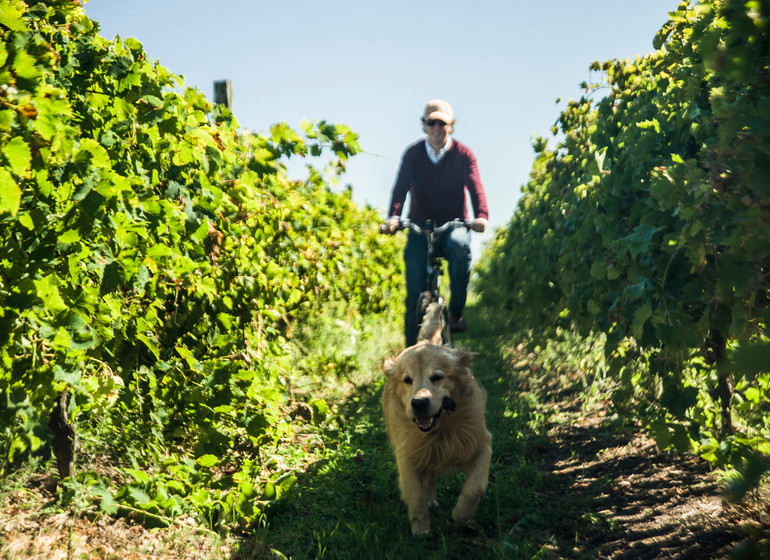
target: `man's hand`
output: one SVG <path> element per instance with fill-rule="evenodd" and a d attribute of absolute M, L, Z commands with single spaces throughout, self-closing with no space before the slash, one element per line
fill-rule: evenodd
<path fill-rule="evenodd" d="M 394 235 L 398 230 L 400 223 L 400 219 L 397 217 L 390 217 L 387 221 L 380 225 L 380 232 L 389 235 Z"/>
<path fill-rule="evenodd" d="M 488 220 L 481 218 L 474 218 L 470 223 L 470 227 L 473 231 L 483 233 L 488 225 Z"/>

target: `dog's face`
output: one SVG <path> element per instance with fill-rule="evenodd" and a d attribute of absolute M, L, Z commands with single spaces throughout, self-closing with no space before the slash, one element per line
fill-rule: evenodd
<path fill-rule="evenodd" d="M 385 391 L 391 391 L 404 411 L 406 418 L 414 422 L 420 431 L 429 432 L 437 426 L 443 411 L 452 412 L 456 406 L 468 397 L 473 380 L 469 367 L 476 354 L 426 343 L 421 343 L 409 348 L 396 358 L 386 362 L 385 371 L 388 379 Z"/>

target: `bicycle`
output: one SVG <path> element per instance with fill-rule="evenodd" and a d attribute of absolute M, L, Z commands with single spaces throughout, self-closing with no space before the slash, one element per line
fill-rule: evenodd
<path fill-rule="evenodd" d="M 417 324 L 418 335 L 417 341 L 426 340 L 435 344 L 451 346 L 451 334 L 449 314 L 447 305 L 440 291 L 440 278 L 444 273 L 442 264 L 445 259 L 437 254 L 436 242 L 440 234 L 455 227 L 464 227 L 471 231 L 471 221 L 462 219 L 455 219 L 436 227 L 432 220 L 420 223 L 414 222 L 408 219 L 400 219 L 396 230 L 409 229 L 418 234 L 425 235 L 427 243 L 426 276 L 427 289 L 418 296 L 415 320 Z M 383 224 L 379 227 L 382 232 L 386 231 L 387 226 Z"/>

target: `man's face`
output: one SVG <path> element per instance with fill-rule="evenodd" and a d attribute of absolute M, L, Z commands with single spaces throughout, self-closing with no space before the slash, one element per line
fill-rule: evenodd
<path fill-rule="evenodd" d="M 428 140 L 431 146 L 436 150 L 442 148 L 446 143 L 452 131 L 452 125 L 438 119 L 426 119 L 424 123 L 424 129 L 428 137 Z"/>

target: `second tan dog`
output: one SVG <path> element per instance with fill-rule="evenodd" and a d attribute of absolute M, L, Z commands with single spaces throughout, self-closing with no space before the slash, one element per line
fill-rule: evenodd
<path fill-rule="evenodd" d="M 469 366 L 477 354 L 421 342 L 385 363 L 386 381 L 382 401 L 388 435 L 396 457 L 401 495 L 406 504 L 413 534 L 424 534 L 430 531 L 429 506 L 435 502 L 437 484 L 441 475 L 459 469 L 465 472 L 466 478 L 452 515 L 455 522 L 464 525 L 470 521 L 487 487 L 489 467 L 492 453 L 491 436 L 485 425 L 486 393 L 473 376 Z"/>

